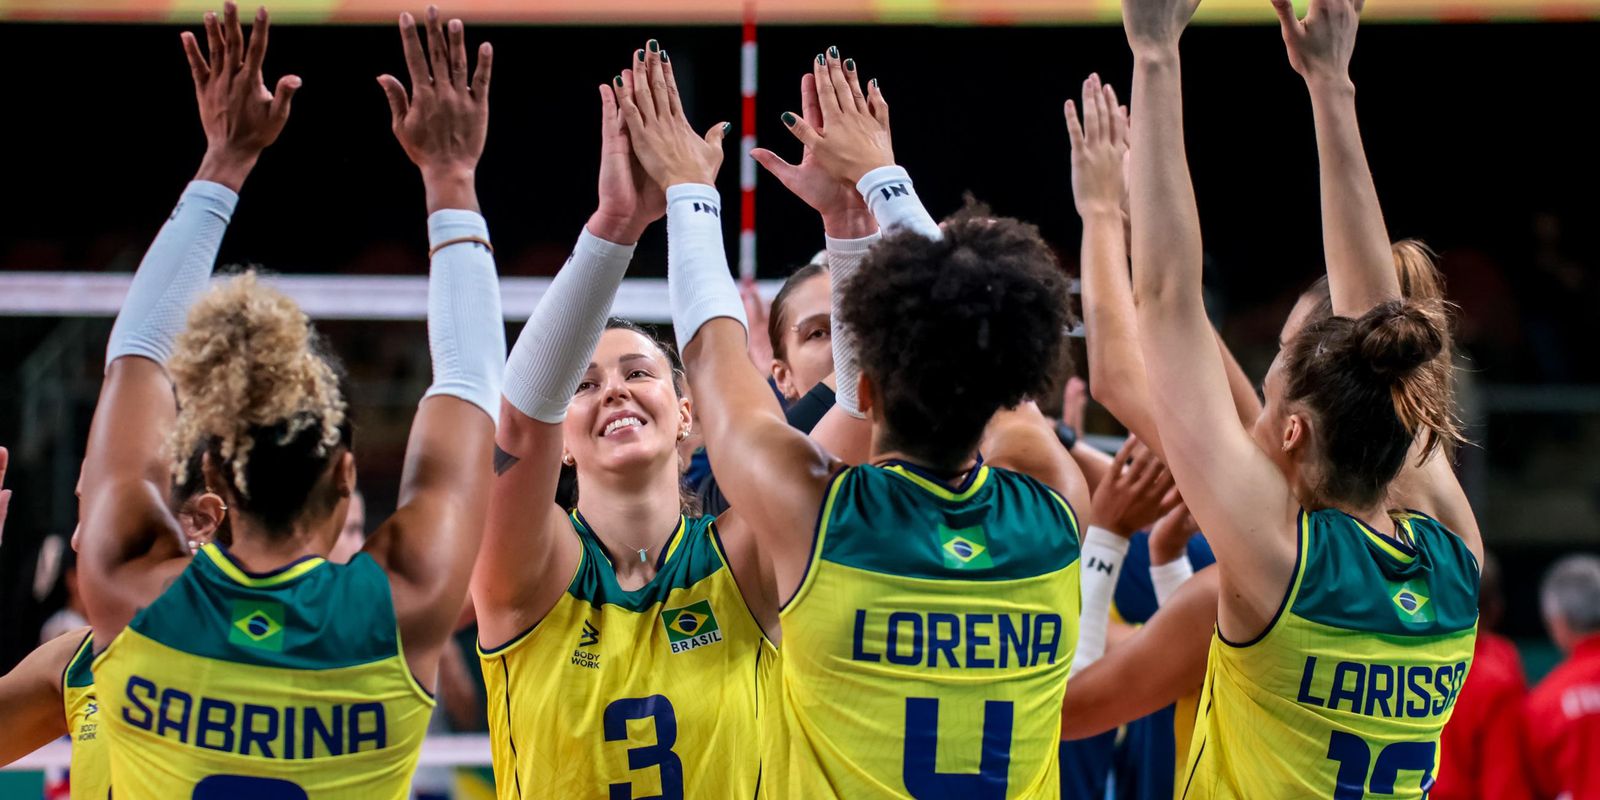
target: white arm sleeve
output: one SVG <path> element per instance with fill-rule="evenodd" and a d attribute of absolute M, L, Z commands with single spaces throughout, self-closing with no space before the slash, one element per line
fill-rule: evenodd
<path fill-rule="evenodd" d="M 1195 573 L 1189 555 L 1185 552 L 1175 560 L 1164 564 L 1152 564 L 1149 569 L 1157 601 L 1159 606 L 1165 605 L 1174 592 Z"/>
<path fill-rule="evenodd" d="M 206 290 L 222 240 L 238 200 L 237 194 L 222 184 L 196 180 L 188 184 L 177 205 L 142 259 L 112 330 L 106 354 L 106 365 L 123 356 L 142 356 L 163 365 L 171 356 L 174 340 L 185 327 L 190 306 Z"/>
<path fill-rule="evenodd" d="M 488 248 L 475 242 L 460 242 L 438 249 L 431 259 L 428 290 L 428 333 L 434 380 L 424 396 L 448 395 L 473 403 L 498 422 L 501 374 L 505 363 L 504 321 L 501 308 L 495 262 Z M 428 219 L 430 246 L 463 237 L 489 238 L 485 219 L 477 212 L 455 209 L 436 210 Z"/>
<path fill-rule="evenodd" d="M 884 235 L 891 235 L 902 230 L 911 230 L 933 240 L 942 239 L 942 231 L 917 196 L 907 171 L 897 164 L 871 170 L 858 181 L 857 186 Z"/>
<path fill-rule="evenodd" d="M 1082 600 L 1078 645 L 1071 669 L 1071 674 L 1077 674 L 1104 655 L 1112 598 L 1129 545 L 1129 540 L 1102 528 L 1090 526 L 1085 534 L 1080 554 L 1080 580 Z"/>
<path fill-rule="evenodd" d="M 539 421 L 553 424 L 562 422 L 576 389 L 602 335 L 616 293 L 634 253 L 635 245 L 619 245 L 600 238 L 584 229 L 566 263 L 543 296 L 521 332 L 505 366 L 503 392 L 507 400 L 522 413 Z"/>
<path fill-rule="evenodd" d="M 748 330 L 743 304 L 728 265 L 723 240 L 720 216 L 720 198 L 715 188 L 704 184 L 677 184 L 666 189 L 668 230 L 668 289 L 676 339 L 680 355 L 706 322 L 719 317 L 730 317 Z"/>
<path fill-rule="evenodd" d="M 859 409 L 858 384 L 860 369 L 854 333 L 843 321 L 841 310 L 844 285 L 858 270 L 871 246 L 883 238 L 876 232 L 866 237 L 855 239 L 837 239 L 826 236 L 826 261 L 831 275 L 831 344 L 835 377 L 836 402 L 845 412 L 858 419 L 865 418 Z"/>

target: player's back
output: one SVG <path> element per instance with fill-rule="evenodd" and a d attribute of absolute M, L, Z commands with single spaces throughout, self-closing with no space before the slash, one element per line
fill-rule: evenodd
<path fill-rule="evenodd" d="M 206 545 L 170 588 L 134 618 L 94 662 L 94 675 L 110 733 L 112 785 L 118 799 L 241 800 L 248 797 L 299 798 L 405 798 L 434 701 L 415 680 L 403 655 L 387 574 L 365 553 L 343 566 L 313 556 L 267 574 L 249 573 L 217 545 Z"/>
<path fill-rule="evenodd" d="M 1231 643 L 1215 634 L 1187 773 L 1179 789 L 1183 798 L 1329 797 L 1426 797 L 1439 765 L 1439 740 L 1471 663 L 1476 629 L 1478 576 L 1476 561 L 1460 538 L 1426 515 L 1406 514 L 1395 519 L 1403 541 L 1387 538 L 1339 510 L 1324 510 L 1300 513 L 1298 564 L 1281 610 L 1263 633 L 1249 643 Z"/>
<path fill-rule="evenodd" d="M 845 469 L 835 478 L 823 503 L 808 575 L 782 613 L 781 735 L 772 737 L 762 770 L 773 797 L 958 797 L 967 799 L 1056 796 L 1060 705 L 1076 643 L 1079 606 L 1077 521 L 1062 497 L 1027 476 L 980 465 L 954 488 L 906 463 Z"/>

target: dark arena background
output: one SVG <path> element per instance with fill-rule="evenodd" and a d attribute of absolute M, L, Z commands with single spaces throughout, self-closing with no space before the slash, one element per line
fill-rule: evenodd
<path fill-rule="evenodd" d="M 1546 567 L 1562 554 L 1600 551 L 1600 198 L 1600 160 L 1592 125 L 1600 3 L 1370 2 L 1352 68 L 1366 146 L 1392 237 L 1419 237 L 1439 252 L 1464 356 L 1458 398 L 1472 444 L 1459 453 L 1460 470 L 1490 548 L 1503 564 L 1507 611 L 1502 630 L 1519 644 L 1532 684 L 1560 658 L 1541 625 L 1538 585 Z M 0 164 L 0 444 L 11 449 L 5 487 L 14 491 L 0 549 L 0 673 L 37 646 L 42 623 L 69 602 L 63 547 L 77 520 L 73 493 L 113 315 L 77 277 L 131 272 L 205 149 L 178 32 L 199 29 L 194 4 L 0 2 Z M 893 113 L 894 149 L 936 218 L 958 209 L 967 193 L 1002 213 L 1036 223 L 1075 275 L 1081 224 L 1073 206 L 1062 104 L 1094 70 L 1126 96 L 1132 61 L 1112 3 L 909 3 L 770 3 L 760 14 L 756 141 L 795 161 L 800 149 L 778 116 L 799 109 L 798 80 L 815 54 L 835 44 L 880 82 Z M 476 177 L 504 278 L 550 278 L 594 204 L 600 85 L 650 36 L 669 50 L 694 124 L 733 121 L 719 187 L 725 199 L 739 193 L 741 116 L 741 32 L 738 7 L 566 2 L 523 13 L 512 2 L 442 3 L 441 12 L 467 21 L 469 42 L 493 41 L 496 66 L 488 147 Z M 266 80 L 291 71 L 305 79 L 285 133 L 252 174 L 218 260 L 290 275 L 425 276 L 428 266 L 421 181 L 392 137 L 378 73 L 405 74 L 392 20 L 400 5 L 372 1 L 276 7 Z M 1184 37 L 1188 146 L 1205 236 L 1208 307 L 1253 380 L 1259 381 L 1276 350 L 1278 329 L 1296 296 L 1322 269 L 1316 150 L 1305 88 L 1289 66 L 1268 2 L 1224 2 Z M 420 318 L 332 319 L 319 323 L 356 383 L 360 478 L 369 524 L 393 510 L 407 426 L 429 375 L 426 333 Z M 816 215 L 765 173 L 757 175 L 756 277 L 779 280 L 823 246 Z M 641 243 L 629 280 L 665 277 L 665 225 L 655 225 Z M 0 797 L 38 797 L 39 774 L 0 771 Z M 1113 444 L 1124 432 L 1091 402 L 1086 430 Z M 731 214 L 725 225 L 729 255 L 737 261 L 739 227 Z"/>

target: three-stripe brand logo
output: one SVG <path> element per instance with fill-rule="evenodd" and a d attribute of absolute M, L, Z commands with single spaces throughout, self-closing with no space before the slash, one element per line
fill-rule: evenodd
<path fill-rule="evenodd" d="M 585 621 L 578 645 L 579 648 L 592 646 L 598 643 L 598 629 L 590 621 Z"/>
<path fill-rule="evenodd" d="M 692 207 L 695 212 L 708 213 L 720 219 L 720 211 L 718 207 L 712 204 L 696 201 L 692 203 Z"/>
<path fill-rule="evenodd" d="M 898 196 L 909 196 L 910 192 L 909 188 L 906 184 L 898 183 L 887 186 L 881 188 L 882 195 L 885 200 L 890 200 Z"/>

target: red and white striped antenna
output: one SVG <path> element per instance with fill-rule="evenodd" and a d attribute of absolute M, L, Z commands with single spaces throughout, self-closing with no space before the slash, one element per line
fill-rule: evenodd
<path fill-rule="evenodd" d="M 741 62 L 742 117 L 741 124 L 740 153 L 741 208 L 738 267 L 741 279 L 754 280 L 756 273 L 755 224 L 755 192 L 757 165 L 750 155 L 756 144 L 757 42 L 755 0 L 745 0 L 743 7 Z"/>

